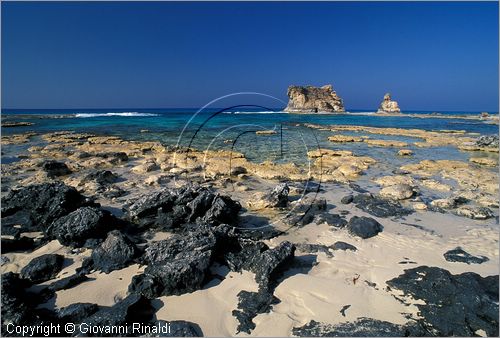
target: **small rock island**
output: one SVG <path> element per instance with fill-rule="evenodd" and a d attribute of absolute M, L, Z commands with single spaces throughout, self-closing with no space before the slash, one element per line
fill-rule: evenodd
<path fill-rule="evenodd" d="M 339 113 L 345 111 L 342 99 L 337 94 L 333 89 L 332 85 L 326 85 L 321 87 L 307 86 L 290 86 L 287 93 L 289 100 L 288 104 L 284 111 L 291 113 L 319 113 L 317 112 Z"/>
<path fill-rule="evenodd" d="M 401 113 L 401 111 L 397 102 L 398 101 L 393 101 L 391 98 L 391 94 L 387 92 L 384 96 L 383 100 L 380 105 L 378 110 L 377 113 L 385 114 L 389 113 L 393 114 L 394 113 Z"/>

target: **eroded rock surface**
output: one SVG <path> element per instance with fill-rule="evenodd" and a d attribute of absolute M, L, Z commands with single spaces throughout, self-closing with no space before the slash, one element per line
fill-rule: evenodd
<path fill-rule="evenodd" d="M 401 111 L 397 102 L 391 99 L 391 97 L 390 93 L 386 93 L 384 96 L 383 101 L 382 101 L 378 110 L 377 113 L 400 113 Z"/>
<path fill-rule="evenodd" d="M 328 112 L 345 112 L 342 100 L 333 89 L 332 85 L 326 85 L 322 87 L 305 86 L 289 86 L 287 94 L 289 98 L 289 102 L 285 110 L 292 113 L 305 113 Z"/>

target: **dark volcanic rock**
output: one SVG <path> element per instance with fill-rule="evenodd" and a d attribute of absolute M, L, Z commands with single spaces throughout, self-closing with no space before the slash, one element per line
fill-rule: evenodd
<path fill-rule="evenodd" d="M 92 238 L 103 238 L 109 230 L 110 230 L 117 225 L 118 221 L 110 212 L 93 207 L 82 207 L 60 218 L 51 224 L 46 233 L 53 238 L 57 238 L 61 244 L 69 246 L 80 247 L 84 244 L 87 239 Z"/>
<path fill-rule="evenodd" d="M 150 298 L 154 298 L 163 295 L 181 294 L 187 292 L 191 292 L 200 289 L 206 280 L 209 268 L 215 254 L 216 248 L 217 240 L 213 232 L 207 229 L 189 233 L 185 235 L 175 235 L 168 239 L 152 243 L 146 250 L 143 259 L 148 266 L 142 275 L 134 276 L 129 287 L 130 293 L 138 293 Z"/>
<path fill-rule="evenodd" d="M 342 196 L 341 203 L 344 204 L 349 204 L 353 202 L 353 197 L 354 199 L 353 195 L 348 195 L 343 197 Z"/>
<path fill-rule="evenodd" d="M 29 251 L 33 250 L 35 246 L 35 242 L 31 238 L 25 237 L 20 237 L 18 238 L 12 238 L 14 239 L 6 238 L 2 238 L 1 241 L 1 254 L 16 251 Z"/>
<path fill-rule="evenodd" d="M 414 211 L 404 208 L 399 202 L 388 200 L 383 199 L 370 195 L 361 194 L 357 195 L 353 198 L 353 203 L 360 209 L 372 215 L 379 217 L 406 216 L 410 214 Z"/>
<path fill-rule="evenodd" d="M 255 327 L 255 325 L 252 321 L 252 319 L 261 313 L 268 313 L 271 309 L 272 305 L 279 303 L 279 300 L 273 294 L 263 290 L 259 290 L 259 292 L 251 292 L 243 290 L 238 293 L 238 310 L 233 310 L 232 314 L 239 322 L 237 329 L 237 333 L 242 332 L 250 333 Z"/>
<path fill-rule="evenodd" d="M 225 262 L 231 270 L 236 271 L 247 270 L 251 271 L 257 265 L 262 253 L 267 250 L 269 250 L 269 248 L 265 243 L 261 242 L 247 241 L 241 240 L 239 244 L 240 244 L 240 249 L 236 252 L 229 252 L 224 255 Z"/>
<path fill-rule="evenodd" d="M 86 175 L 83 181 L 94 181 L 100 186 L 106 186 L 111 184 L 115 182 L 118 178 L 118 176 L 108 170 L 99 170 Z"/>
<path fill-rule="evenodd" d="M 251 271 L 255 272 L 255 278 L 261 287 L 267 288 L 269 284 L 276 281 L 280 274 L 293 259 L 294 258 L 295 246 L 291 243 L 287 241 L 284 241 L 274 248 L 263 252 L 260 256 L 255 265 L 251 267 Z"/>
<path fill-rule="evenodd" d="M 352 245 L 341 241 L 338 241 L 334 243 L 332 247 L 333 250 L 341 250 L 345 251 L 347 250 L 356 251 L 357 249 L 356 247 Z"/>
<path fill-rule="evenodd" d="M 168 229 L 181 227 L 186 223 L 195 221 L 201 224 L 217 225 L 225 223 L 234 223 L 241 208 L 238 202 L 233 201 L 228 197 L 218 195 L 208 188 L 192 186 L 186 186 L 178 189 L 164 189 L 148 194 L 142 196 L 125 207 L 124 209 L 128 218 L 134 222 L 142 226 L 151 226 Z"/>
<path fill-rule="evenodd" d="M 336 325 L 323 324 L 313 320 L 301 327 L 292 328 L 292 334 L 296 336 L 307 337 L 394 337 L 417 336 L 423 335 L 424 331 L 415 324 L 399 325 L 384 321 L 368 318 L 360 318 L 353 322 L 340 323 Z"/>
<path fill-rule="evenodd" d="M 89 279 L 86 275 L 79 273 L 72 275 L 61 279 L 53 283 L 48 287 L 54 291 L 57 291 L 71 288 L 85 281 L 89 280 Z"/>
<path fill-rule="evenodd" d="M 5 226 L 4 218 L 9 217 L 9 224 L 20 224 L 24 227 L 30 227 L 36 230 L 43 230 L 57 219 L 73 211 L 82 206 L 93 204 L 82 195 L 75 189 L 57 181 L 56 183 L 46 183 L 38 185 L 31 185 L 18 190 L 11 190 L 8 195 L 2 198 L 2 226 Z"/>
<path fill-rule="evenodd" d="M 82 322 L 88 323 L 92 323 L 92 325 L 104 327 L 109 326 L 129 326 L 128 333 L 132 332 L 131 323 L 139 323 L 146 325 L 150 323 L 154 310 L 150 303 L 150 301 L 139 295 L 133 293 L 111 307 L 103 308 L 94 313 L 88 317 L 83 319 Z M 104 332 L 95 333 L 95 336 L 126 336 L 126 332 L 108 333 Z M 79 335 L 87 335 L 82 332 L 75 332 Z"/>
<path fill-rule="evenodd" d="M 289 187 L 287 183 L 280 183 L 270 192 L 272 193 L 266 194 L 263 198 L 264 202 L 266 205 L 266 207 L 277 208 L 281 208 L 286 207 L 288 203 Z"/>
<path fill-rule="evenodd" d="M 498 305 L 499 295 L 499 276 L 482 277 L 476 273 L 468 272 L 456 275 L 452 275 L 449 271 L 436 267 L 421 266 L 416 268 L 406 270 L 403 274 L 386 282 L 392 288 L 402 290 L 406 296 L 410 296 L 416 300 L 423 300 L 424 304 L 416 303 L 425 326 L 429 332 L 425 335 L 448 336 L 474 336 L 478 330 L 482 330 L 489 336 L 499 336 L 499 309 Z"/>
<path fill-rule="evenodd" d="M 129 264 L 135 257 L 137 253 L 137 248 L 133 243 L 118 230 L 114 230 L 110 232 L 104 242 L 93 251 L 91 257 L 93 267 L 98 270 L 108 273 L 114 270 L 121 269 L 129 265 Z"/>
<path fill-rule="evenodd" d="M 27 304 L 23 301 L 25 297 L 25 288 L 30 287 L 26 280 L 19 278 L 19 275 L 11 272 L 6 272 L 8 273 L 2 274 L 1 283 L 2 286 L 1 299 L 2 336 L 8 335 L 3 324 L 11 322 L 15 325 L 22 325 L 32 320 L 32 313 Z"/>
<path fill-rule="evenodd" d="M 450 250 L 445 253 L 444 252 L 444 257 L 447 261 L 454 262 L 460 262 L 470 264 L 480 264 L 489 260 L 487 257 L 483 256 L 474 256 L 468 253 L 458 246 L 456 249 Z"/>
<path fill-rule="evenodd" d="M 347 224 L 347 228 L 350 234 L 366 239 L 375 236 L 383 230 L 383 226 L 373 218 L 353 216 Z"/>
<path fill-rule="evenodd" d="M 285 220 L 289 225 L 303 226 L 309 224 L 322 215 L 323 219 L 333 220 L 326 215 L 325 215 L 327 208 L 326 200 L 322 198 L 318 198 L 316 194 L 310 194 L 306 195 L 296 202 L 291 211 L 287 216 Z"/>
<path fill-rule="evenodd" d="M 54 254 L 46 254 L 35 258 L 28 263 L 21 271 L 21 276 L 29 280 L 34 283 L 40 283 L 51 279 L 55 277 L 57 273 L 61 271 L 64 260 L 64 258 L 62 255 Z"/>
<path fill-rule="evenodd" d="M 88 317 L 93 314 L 99 310 L 98 304 L 88 303 L 75 303 L 70 305 L 63 308 L 59 309 L 58 313 L 58 317 L 64 322 L 76 323 L 80 323 Z"/>
<path fill-rule="evenodd" d="M 340 228 L 344 227 L 347 223 L 347 221 L 338 214 L 334 214 L 326 212 L 324 212 L 319 214 L 314 217 L 314 221 L 316 224 L 320 224 L 325 223 L 333 227 Z"/>
<path fill-rule="evenodd" d="M 48 177 L 52 177 L 50 178 L 67 175 L 71 173 L 71 171 L 67 166 L 65 163 L 56 161 L 54 160 L 46 160 L 42 165 L 42 169 L 47 173 Z"/>
<path fill-rule="evenodd" d="M 100 157 L 106 159 L 108 159 L 111 163 L 116 164 L 128 161 L 128 155 L 124 152 L 104 152 L 102 153 L 97 153 L 93 156 Z"/>

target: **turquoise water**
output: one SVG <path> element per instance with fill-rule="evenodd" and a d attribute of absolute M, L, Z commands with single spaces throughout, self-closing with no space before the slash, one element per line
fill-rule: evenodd
<path fill-rule="evenodd" d="M 2 118 L 8 120 L 33 122 L 34 125 L 26 127 L 2 128 L 2 135 L 6 135 L 31 131 L 42 133 L 58 131 L 70 131 L 120 136 L 126 139 L 159 141 L 166 145 L 191 146 L 198 149 L 232 149 L 242 152 L 251 160 L 259 162 L 265 160 L 280 162 L 292 161 L 302 163 L 307 160 L 307 151 L 318 147 L 353 150 L 355 154 L 371 156 L 377 158 L 386 157 L 399 149 L 369 147 L 365 144 L 359 143 L 339 145 L 328 142 L 327 138 L 333 132 L 315 130 L 297 125 L 305 123 L 332 125 L 358 125 L 380 127 L 415 128 L 427 130 L 463 130 L 484 135 L 498 134 L 498 126 L 475 120 L 458 119 L 387 117 L 350 114 L 321 115 L 313 114 L 301 115 L 284 113 L 260 107 L 236 107 L 227 111 L 220 109 L 206 109 L 197 114 L 197 109 L 162 109 L 78 110 L 2 110 Z M 415 148 L 410 144 L 409 149 L 418 149 L 419 156 L 415 158 L 452 159 L 467 159 L 467 154 L 448 148 Z M 422 140 L 405 137 L 374 135 L 371 138 L 400 140 L 413 142 Z M 254 131 L 275 129 L 278 133 L 270 136 L 257 136 Z M 480 112 L 439 112 L 440 114 L 465 115 L 476 115 Z M 408 112 L 415 114 L 432 112 Z"/>

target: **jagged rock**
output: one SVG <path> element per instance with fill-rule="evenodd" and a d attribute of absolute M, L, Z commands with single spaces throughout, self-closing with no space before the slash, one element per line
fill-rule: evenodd
<path fill-rule="evenodd" d="M 390 93 L 386 93 L 382 102 L 381 103 L 377 113 L 400 113 L 401 111 L 399 107 L 397 102 L 392 100 L 391 97 Z"/>
<path fill-rule="evenodd" d="M 49 280 L 53 278 L 61 271 L 63 264 L 64 260 L 64 256 L 56 254 L 46 254 L 35 258 L 28 263 L 21 271 L 21 276 L 24 278 L 29 280 L 34 283 L 40 283 Z"/>
<path fill-rule="evenodd" d="M 375 319 L 362 317 L 353 322 L 349 322 L 333 325 L 320 323 L 313 320 L 301 327 L 292 328 L 292 334 L 296 336 L 305 337 L 394 337 L 417 336 L 425 335 L 425 331 L 415 324 L 401 325 Z"/>
<path fill-rule="evenodd" d="M 256 273 L 255 280 L 263 287 L 267 287 L 270 283 L 274 282 L 284 268 L 293 260 L 295 250 L 295 246 L 291 243 L 287 241 L 280 243 L 277 247 L 263 252 L 258 260 L 258 264 L 254 265 L 251 270 Z"/>
<path fill-rule="evenodd" d="M 163 295 L 177 295 L 187 292 L 191 292 L 201 288 L 207 276 L 209 267 L 215 254 L 217 240 L 214 234 L 211 230 L 201 230 L 183 235 L 175 235 L 165 240 L 152 243 L 146 250 L 142 260 L 149 265 L 142 275 L 134 276 L 132 282 L 129 286 L 129 291 L 133 293 L 139 293 L 149 298 L 153 298 Z"/>
<path fill-rule="evenodd" d="M 402 200 L 411 198 L 414 194 L 415 192 L 412 186 L 411 186 L 407 184 L 395 184 L 397 185 L 392 185 L 385 187 L 380 190 L 380 194 L 381 196 L 386 198 L 398 200 Z"/>
<path fill-rule="evenodd" d="M 444 257 L 447 261 L 454 262 L 460 262 L 470 264 L 481 264 L 489 260 L 487 257 L 483 256 L 474 256 L 468 253 L 458 246 L 457 248 L 448 251 L 444 253 Z"/>
<path fill-rule="evenodd" d="M 269 193 L 263 194 L 256 196 L 253 200 L 248 202 L 249 206 L 254 209 L 273 208 L 283 208 L 287 206 L 288 202 L 288 197 L 290 189 L 287 183 L 280 183 Z"/>
<path fill-rule="evenodd" d="M 383 226 L 373 218 L 353 216 L 347 224 L 347 228 L 350 234 L 366 239 L 372 237 L 376 236 L 380 232 L 382 232 Z"/>
<path fill-rule="evenodd" d="M 149 300 L 137 294 L 131 294 L 111 307 L 103 308 L 94 313 L 81 321 L 85 323 L 92 323 L 93 326 L 98 326 L 103 329 L 121 326 L 129 326 L 128 332 L 132 332 L 131 323 L 140 323 L 145 325 L 150 323 L 154 310 Z M 93 333 L 96 336 L 114 336 L 121 335 L 125 336 L 127 332 L 119 333 L 105 331 Z M 84 335 L 93 335 L 89 332 L 86 333 L 77 331 L 74 333 L 79 336 Z M 77 326 L 77 330 L 81 327 Z"/>
<path fill-rule="evenodd" d="M 137 253 L 137 249 L 133 243 L 118 230 L 114 230 L 109 232 L 107 237 L 103 243 L 93 251 L 91 256 L 92 262 L 92 266 L 96 269 L 108 273 L 114 270 L 121 269 L 129 265 L 129 263 L 133 260 Z"/>
<path fill-rule="evenodd" d="M 331 85 L 326 85 L 322 87 L 317 87 L 309 86 L 305 87 L 301 86 L 290 86 L 287 93 L 289 101 L 285 111 L 293 113 L 305 113 L 328 112 L 345 112 L 342 100 L 333 89 Z"/>
<path fill-rule="evenodd" d="M 38 185 L 31 185 L 18 190 L 11 190 L 8 195 L 2 198 L 2 227 L 9 225 L 19 224 L 24 227 L 34 230 L 42 231 L 55 220 L 85 205 L 92 205 L 93 203 L 87 199 L 72 187 L 67 186 L 60 182 L 46 183 Z"/>
<path fill-rule="evenodd" d="M 413 211 L 402 207 L 400 203 L 396 201 L 387 200 L 376 197 L 371 195 L 365 194 L 355 195 L 353 202 L 358 208 L 372 215 L 380 217 L 405 216 L 411 214 Z"/>
<path fill-rule="evenodd" d="M 85 319 L 99 310 L 98 304 L 88 303 L 75 303 L 58 310 L 58 317 L 64 322 L 68 322 L 76 324 L 76 323 L 80 323 Z"/>
<path fill-rule="evenodd" d="M 317 216 L 322 214 L 326 212 L 327 208 L 327 204 L 325 199 L 321 198 L 317 198 L 317 194 L 309 194 L 304 196 L 299 200 L 295 201 L 291 203 L 292 211 L 286 216 L 285 220 L 288 224 L 292 225 L 303 226 L 308 224 L 314 221 Z"/>
<path fill-rule="evenodd" d="M 386 282 L 389 287 L 404 291 L 404 297 L 400 300 L 405 303 L 408 298 L 421 301 L 414 303 L 419 310 L 419 314 L 425 326 L 430 331 L 425 335 L 446 336 L 474 336 L 478 330 L 483 330 L 487 336 L 498 336 L 499 332 L 498 309 L 499 292 L 498 286 L 499 280 L 497 276 L 482 277 L 475 273 L 469 272 L 453 275 L 449 271 L 436 267 L 421 266 L 416 268 L 405 270 L 403 274 Z"/>
<path fill-rule="evenodd" d="M 460 207 L 455 210 L 455 213 L 460 216 L 462 216 L 473 219 L 480 220 L 484 220 L 493 217 L 494 215 L 490 209 L 486 207 L 477 207 L 465 205 Z"/>
<path fill-rule="evenodd" d="M 1 283 L 2 288 L 1 291 L 1 309 L 2 331 L 2 336 L 7 336 L 11 335 L 6 330 L 6 323 L 11 323 L 14 325 L 21 325 L 32 324 L 36 319 L 32 310 L 33 302 L 26 302 L 25 289 L 30 286 L 28 281 L 20 278 L 19 275 L 11 272 L 2 274 Z"/>
<path fill-rule="evenodd" d="M 71 173 L 71 171 L 67 166 L 65 163 L 56 161 L 54 160 L 47 160 L 42 164 L 42 168 L 47 174 L 47 176 L 52 178 L 67 175 Z"/>
<path fill-rule="evenodd" d="M 93 207 L 82 207 L 55 221 L 47 228 L 46 233 L 53 238 L 56 238 L 61 244 L 76 247 L 81 247 L 89 238 L 101 238 L 105 237 L 107 232 L 117 225 L 118 221 L 110 212 Z"/>
<path fill-rule="evenodd" d="M 333 250 L 341 250 L 345 251 L 347 250 L 356 251 L 357 249 L 356 247 L 350 244 L 344 242 L 338 241 L 334 243 L 332 247 Z"/>
<path fill-rule="evenodd" d="M 251 292 L 243 290 L 238 293 L 238 310 L 233 310 L 232 314 L 238 321 L 237 333 L 242 332 L 250 333 L 255 328 L 255 324 L 251 320 L 261 313 L 268 313 L 271 309 L 272 305 L 279 303 L 279 300 L 271 293 L 265 290 L 259 290 L 259 292 Z"/>
<path fill-rule="evenodd" d="M 461 198 L 452 197 L 448 197 L 450 198 L 438 199 L 434 200 L 430 202 L 431 207 L 445 209 L 452 209 L 456 207 L 461 204 L 466 202 L 467 201 Z"/>
<path fill-rule="evenodd" d="M 178 228 L 188 222 L 192 222 L 196 219 L 199 223 L 207 223 L 212 225 L 216 225 L 224 223 L 234 223 L 241 208 L 239 204 L 228 197 L 219 195 L 207 188 L 199 187 L 188 186 L 177 189 L 163 189 L 140 197 L 131 203 L 125 206 L 126 215 L 131 220 L 143 226 L 153 226 L 161 228 Z"/>

